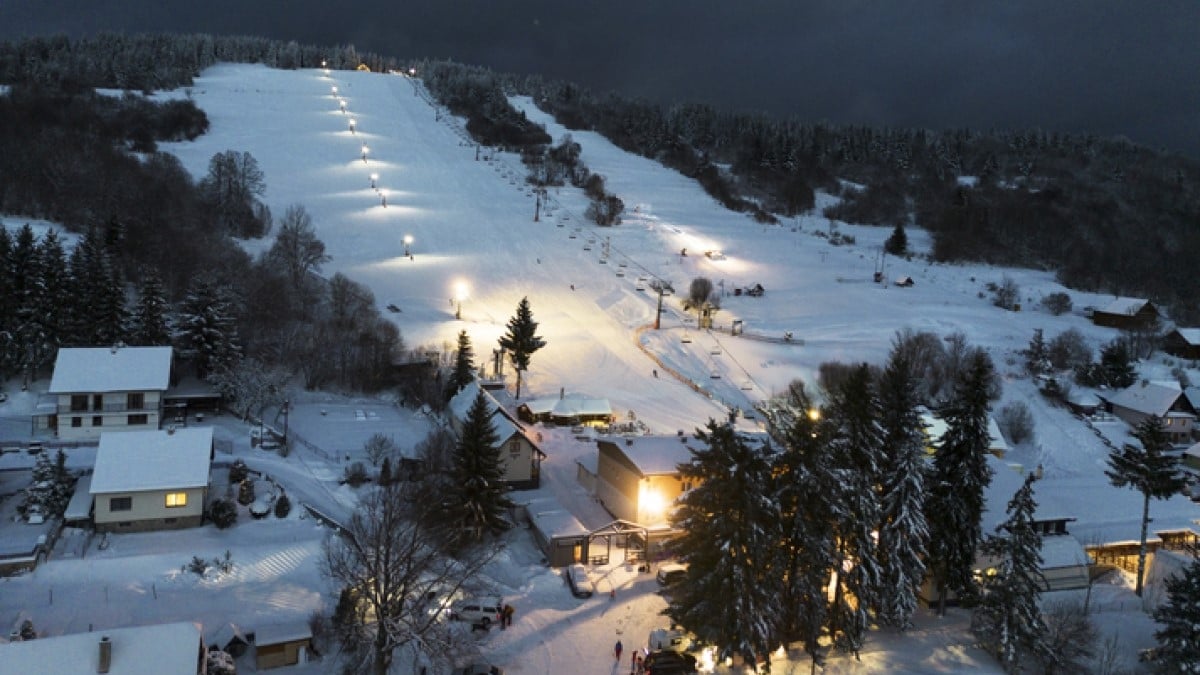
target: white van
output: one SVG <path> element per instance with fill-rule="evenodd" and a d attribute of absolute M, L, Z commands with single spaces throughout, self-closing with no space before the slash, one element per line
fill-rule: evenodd
<path fill-rule="evenodd" d="M 453 620 L 470 622 L 474 626 L 488 628 L 494 622 L 499 623 L 503 605 L 502 599 L 497 597 L 489 599 L 467 599 L 457 601 L 451 604 L 449 617 Z"/>
<path fill-rule="evenodd" d="M 650 631 L 647 645 L 650 651 L 659 651 L 663 650 L 679 652 L 685 652 L 692 641 L 686 632 L 678 629 L 658 628 Z"/>
<path fill-rule="evenodd" d="M 567 580 L 572 592 L 575 597 L 582 598 L 586 598 L 591 597 L 594 593 L 595 589 L 594 585 L 589 576 L 585 567 L 581 564 L 573 564 L 567 568 L 566 573 Z"/>

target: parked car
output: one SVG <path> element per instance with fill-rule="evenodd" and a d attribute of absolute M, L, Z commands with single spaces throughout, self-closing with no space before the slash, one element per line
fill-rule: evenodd
<path fill-rule="evenodd" d="M 496 666 L 484 663 L 474 663 L 459 670 L 455 671 L 455 675 L 503 675 L 504 670 Z"/>
<path fill-rule="evenodd" d="M 672 651 L 655 651 L 646 656 L 644 666 L 646 675 L 689 675 L 698 672 L 696 665 L 696 657 L 690 654 Z"/>
<path fill-rule="evenodd" d="M 572 592 L 575 597 L 582 598 L 592 597 L 595 590 L 594 585 L 587 573 L 586 568 L 581 564 L 575 564 L 568 567 L 565 572 L 567 580 Z"/>
<path fill-rule="evenodd" d="M 679 563 L 667 563 L 660 567 L 656 576 L 658 583 L 664 586 L 669 586 L 679 582 L 686 576 L 687 566 Z"/>
<path fill-rule="evenodd" d="M 488 629 L 493 622 L 498 622 L 503 606 L 503 600 L 499 597 L 491 599 L 470 599 L 462 600 L 452 603 L 449 616 L 453 620 L 470 622 L 473 628 L 479 628 Z"/>

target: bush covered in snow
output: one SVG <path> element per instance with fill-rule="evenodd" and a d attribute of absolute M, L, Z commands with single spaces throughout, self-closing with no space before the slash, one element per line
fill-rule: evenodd
<path fill-rule="evenodd" d="M 233 501 L 226 499 L 219 499 L 212 502 L 210 509 L 210 517 L 213 523 L 219 529 L 225 529 L 233 525 L 237 519 L 237 509 Z"/>

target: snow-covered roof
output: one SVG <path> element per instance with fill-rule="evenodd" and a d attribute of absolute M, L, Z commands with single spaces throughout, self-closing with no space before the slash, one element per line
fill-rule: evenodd
<path fill-rule="evenodd" d="M 134 391 L 164 391 L 168 388 L 172 355 L 172 347 L 92 347 L 88 348 L 59 348 L 48 393 L 80 393 Z"/>
<path fill-rule="evenodd" d="M 1090 559 L 1082 544 L 1073 535 L 1050 535 L 1042 537 L 1041 553 L 1043 570 L 1059 568 L 1080 566 L 1089 564 Z"/>
<path fill-rule="evenodd" d="M 948 425 L 945 420 L 932 414 L 929 410 L 921 413 L 922 422 L 925 428 L 927 436 L 933 443 L 939 443 L 942 437 L 948 429 Z M 988 422 L 989 440 L 988 451 L 1006 453 L 1010 448 L 1000 429 L 997 422 L 989 415 Z"/>
<path fill-rule="evenodd" d="M 602 438 L 599 443 L 609 443 L 617 447 L 637 468 L 644 476 L 657 475 L 673 475 L 678 473 L 678 465 L 690 462 L 692 458 L 692 449 L 703 449 L 703 445 L 690 436 L 649 436 Z"/>
<path fill-rule="evenodd" d="M 213 445 L 213 429 L 209 427 L 183 429 L 108 433 L 101 434 L 90 491 L 92 495 L 126 492 L 203 487 L 209 483 L 210 457 Z"/>
<path fill-rule="evenodd" d="M 525 506 L 533 526 L 547 538 L 579 536 L 587 534 L 588 530 L 572 513 L 563 508 L 555 497 L 538 497 L 527 502 Z"/>
<path fill-rule="evenodd" d="M 157 675 L 163 673 L 197 673 L 200 656 L 201 639 L 199 625 L 189 622 L 180 622 L 44 637 L 0 645 L 0 669 L 7 673 L 96 673 L 100 656 L 99 641 L 106 635 L 112 644 L 109 675 Z"/>
<path fill-rule="evenodd" d="M 527 401 L 523 404 L 534 416 L 548 415 L 567 418 L 581 416 L 607 416 L 612 414 L 612 409 L 608 400 L 604 398 L 591 398 L 578 395 L 566 395 L 564 396 L 538 399 Z"/>
<path fill-rule="evenodd" d="M 1137 384 L 1117 392 L 1109 400 L 1111 404 L 1146 414 L 1158 416 L 1164 416 L 1181 395 L 1182 391 L 1178 384 L 1158 382 L 1153 382 L 1145 384 Z"/>
<path fill-rule="evenodd" d="M 1200 344 L 1200 328 L 1177 328 L 1175 331 L 1187 344 L 1195 346 Z"/>
<path fill-rule="evenodd" d="M 92 500 L 90 490 L 92 475 L 86 475 L 79 478 L 76 482 L 73 493 L 64 512 L 64 520 L 69 522 L 83 520 L 87 520 L 91 514 Z"/>
<path fill-rule="evenodd" d="M 312 632 L 307 621 L 292 621 L 294 622 L 279 623 L 263 626 L 256 629 L 255 634 L 255 644 L 259 646 L 272 645 L 308 639 L 312 639 Z"/>
<path fill-rule="evenodd" d="M 1149 301 L 1145 299 L 1118 297 L 1107 305 L 1099 308 L 1095 311 L 1100 313 L 1132 316 L 1138 313 Z"/>
<path fill-rule="evenodd" d="M 1195 458 L 1200 459 L 1200 443 L 1196 443 L 1187 448 L 1184 452 L 1184 455 Z"/>
<path fill-rule="evenodd" d="M 518 434 L 525 437 L 536 449 L 536 443 L 526 435 L 524 427 L 517 423 L 512 417 L 495 399 L 490 391 L 483 389 L 476 380 L 467 385 L 450 400 L 449 407 L 450 414 L 461 423 L 465 421 L 478 393 L 482 391 L 491 413 L 490 417 L 495 431 L 502 442 Z"/>

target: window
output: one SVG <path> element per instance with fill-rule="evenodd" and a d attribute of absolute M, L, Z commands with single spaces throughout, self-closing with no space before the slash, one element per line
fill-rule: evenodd
<path fill-rule="evenodd" d="M 82 427 L 82 417 L 71 417 L 71 427 L 78 428 Z"/>
<path fill-rule="evenodd" d="M 92 398 L 93 398 L 93 404 L 92 409 L 98 411 L 103 410 L 103 394 L 94 394 Z"/>
<path fill-rule="evenodd" d="M 128 410 L 139 410 L 144 408 L 144 394 L 140 392 L 136 393 L 128 393 L 126 404 Z"/>
<path fill-rule="evenodd" d="M 93 416 L 92 421 L 92 427 L 99 427 L 103 425 L 103 416 Z"/>
<path fill-rule="evenodd" d="M 185 507 L 187 504 L 187 492 L 177 492 L 175 493 L 167 493 L 165 500 L 165 504 L 167 508 Z"/>
<path fill-rule="evenodd" d="M 83 394 L 79 395 L 71 395 L 70 409 L 72 412 L 85 411 L 88 409 L 87 404 L 87 394 Z"/>
<path fill-rule="evenodd" d="M 148 415 L 144 414 L 131 414 L 127 416 L 127 425 L 146 425 L 148 422 Z"/>
<path fill-rule="evenodd" d="M 132 509 L 132 497 L 115 497 L 110 499 L 110 512 L 129 511 Z"/>
<path fill-rule="evenodd" d="M 519 440 L 514 440 L 509 443 L 509 452 L 511 457 L 516 458 L 520 456 L 521 452 L 521 445 Z"/>

